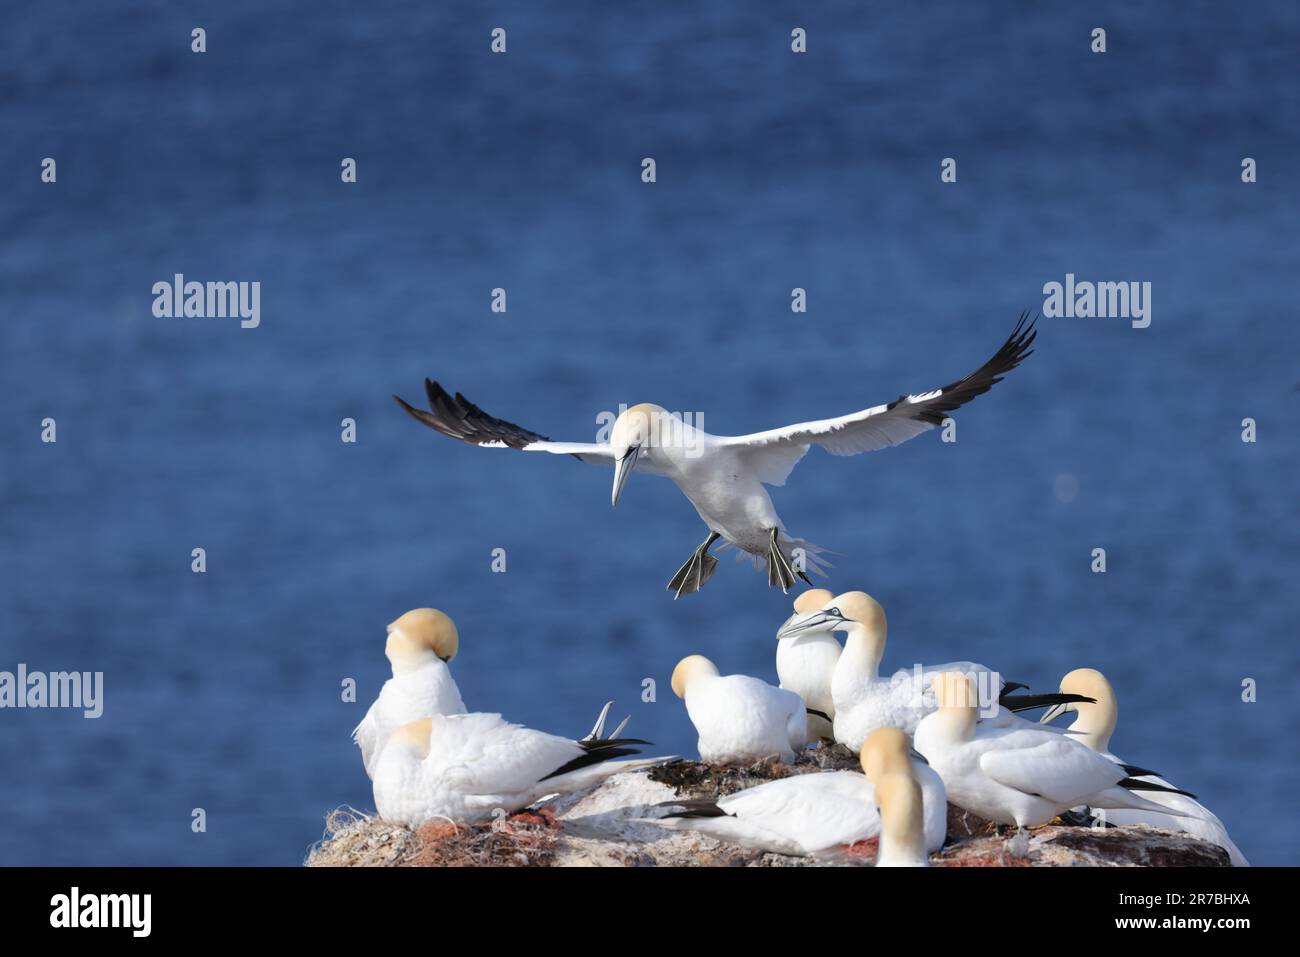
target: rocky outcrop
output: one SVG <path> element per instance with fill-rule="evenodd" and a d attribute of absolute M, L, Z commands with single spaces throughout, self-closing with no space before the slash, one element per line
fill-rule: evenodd
<path fill-rule="evenodd" d="M 779 777 L 824 769 L 856 767 L 856 759 L 847 749 L 818 747 L 807 752 L 792 766 L 763 761 L 755 765 L 718 767 L 690 761 L 675 761 L 646 771 L 617 775 L 589 792 L 558 799 L 536 808 L 478 826 L 430 823 L 417 831 L 348 809 L 330 815 L 325 838 L 309 851 L 307 866 L 749 866 L 872 865 L 877 850 L 874 839 L 855 845 L 831 862 L 744 850 L 692 832 L 669 831 L 643 820 L 658 814 L 653 805 L 679 798 L 713 798 Z M 933 866 L 972 867 L 1001 866 L 1229 866 L 1226 851 L 1187 835 L 1145 827 L 1107 828 L 1048 826 L 1030 832 L 1027 858 L 1009 855 L 1007 838 L 987 823 L 950 805 L 948 843 L 930 859 Z"/>

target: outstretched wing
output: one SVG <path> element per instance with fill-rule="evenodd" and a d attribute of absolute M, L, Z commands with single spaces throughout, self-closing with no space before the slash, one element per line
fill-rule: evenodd
<path fill-rule="evenodd" d="M 396 395 L 393 399 L 416 420 L 444 435 L 477 446 L 493 448 L 509 448 L 526 451 L 538 451 L 561 455 L 571 455 L 585 462 L 613 466 L 614 460 L 609 444 L 555 442 L 537 433 L 487 413 L 459 393 L 451 395 L 437 383 L 425 378 L 425 388 L 429 403 L 429 411 L 415 408 Z"/>
<path fill-rule="evenodd" d="M 801 423 L 754 434 L 720 438 L 721 444 L 735 449 L 750 462 L 763 482 L 780 486 L 811 445 L 817 445 L 836 455 L 854 455 L 897 445 L 942 423 L 947 414 L 987 391 L 1033 352 L 1031 346 L 1036 336 L 1035 321 L 1023 312 L 1014 331 L 994 356 L 973 373 L 960 380 L 930 392 L 903 396 L 892 402 L 835 418 Z"/>

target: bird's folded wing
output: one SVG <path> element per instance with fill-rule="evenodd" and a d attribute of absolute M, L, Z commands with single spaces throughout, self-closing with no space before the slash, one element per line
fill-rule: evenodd
<path fill-rule="evenodd" d="M 719 438 L 722 445 L 741 450 L 766 484 L 781 485 L 811 444 L 817 445 L 836 455 L 854 455 L 897 445 L 942 423 L 947 414 L 987 391 L 1032 352 L 1030 348 L 1036 336 L 1033 320 L 1023 313 L 1014 331 L 994 356 L 976 371 L 962 379 L 930 392 L 902 396 L 894 401 L 835 418 L 800 423 L 749 435 Z"/>
<path fill-rule="evenodd" d="M 429 403 L 429 411 L 413 407 L 398 396 L 393 396 L 399 405 L 416 420 L 442 434 L 470 444 L 491 448 L 509 448 L 526 451 L 540 451 L 560 455 L 571 455 L 585 462 L 612 466 L 614 460 L 609 444 L 555 442 L 537 433 L 489 414 L 459 393 L 450 394 L 437 383 L 426 378 L 425 387 Z"/>
<path fill-rule="evenodd" d="M 992 780 L 1026 794 L 1038 795 L 1057 802 L 1071 803 L 1112 786 L 1125 776 L 1123 770 L 1113 764 L 1113 775 L 1106 766 L 1111 764 L 1081 744 L 1063 737 L 1051 736 L 1036 746 L 984 752 L 979 759 L 980 767 Z"/>
<path fill-rule="evenodd" d="M 720 799 L 717 804 L 728 814 L 736 816 L 746 823 L 784 837 L 797 840 L 809 847 L 824 847 L 855 842 L 878 832 L 879 820 L 872 801 L 870 785 L 857 772 L 823 772 L 797 775 L 738 792 Z"/>

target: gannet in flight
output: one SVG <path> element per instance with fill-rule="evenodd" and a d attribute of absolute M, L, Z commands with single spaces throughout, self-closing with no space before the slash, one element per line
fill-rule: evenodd
<path fill-rule="evenodd" d="M 834 706 L 830 687 L 831 677 L 841 652 L 841 645 L 831 632 L 814 631 L 783 639 L 778 633 L 776 656 L 776 670 L 781 688 L 795 692 L 803 699 L 807 712 L 806 724 L 808 742 L 823 738 L 833 739 Z M 787 621 L 820 608 L 834 597 L 827 589 L 809 589 L 799 594 L 794 603 L 794 614 Z"/>
<path fill-rule="evenodd" d="M 698 734 L 698 748 L 701 761 L 720 764 L 743 763 L 775 756 L 782 762 L 790 762 L 806 743 L 806 709 L 803 700 L 795 693 L 774 687 L 757 678 L 743 675 L 720 676 L 718 668 L 708 659 L 698 654 L 681 659 L 671 676 L 672 691 L 685 702 L 688 715 Z"/>
<path fill-rule="evenodd" d="M 963 674 L 951 672 L 934 675 L 932 685 L 939 708 L 919 722 L 913 744 L 942 777 L 951 803 L 993 822 L 1017 826 L 1012 852 L 1023 857 L 1027 851 L 1027 839 L 1022 828 L 1049 823 L 1058 815 L 1078 805 L 1158 811 L 1166 809 L 1131 792 L 1136 791 L 1173 791 L 1168 787 L 1130 777 L 1127 769 L 1066 735 L 1053 734 L 1035 726 L 1001 727 L 977 720 L 978 700 L 974 682 Z"/>
<path fill-rule="evenodd" d="M 385 820 L 417 827 L 433 819 L 472 824 L 491 819 L 498 810 L 512 813 L 549 795 L 570 793 L 594 786 L 609 776 L 659 763 L 663 758 L 614 761 L 610 759 L 640 752 L 628 745 L 649 743 L 638 739 L 602 738 L 599 733 L 601 721 L 590 737 L 577 741 L 512 724 L 493 712 L 450 715 L 434 715 L 406 724 L 394 732 L 375 765 L 373 789 L 378 814 Z"/>
<path fill-rule="evenodd" d="M 853 750 L 860 749 L 867 736 L 878 727 L 897 727 L 913 734 L 920 720 L 935 708 L 933 701 L 925 693 L 934 674 L 951 671 L 975 675 L 983 686 L 983 707 L 995 723 L 1034 726 L 1010 713 L 1056 704 L 1078 696 L 1010 694 L 1025 685 L 1017 683 L 1004 684 L 999 673 L 969 660 L 921 667 L 921 681 L 917 683 L 915 669 L 903 669 L 886 678 L 879 675 L 887 637 L 887 619 L 883 608 L 866 593 L 853 590 L 826 600 L 821 607 L 791 618 L 777 634 L 778 642 L 801 640 L 804 635 L 845 631 L 847 638 L 842 651 L 832 663 L 828 655 L 821 667 L 831 666 L 830 674 L 823 672 L 820 679 L 829 683 L 833 710 L 833 731 L 835 740 Z M 999 706 L 994 708 L 994 692 Z"/>
<path fill-rule="evenodd" d="M 646 819 L 668 829 L 697 831 L 738 846 L 794 856 L 833 858 L 855 843 L 882 835 L 877 788 L 881 781 L 900 773 L 915 777 L 924 810 L 917 817 L 920 856 L 943 845 L 946 836 L 947 802 L 942 779 L 910 750 L 907 736 L 895 729 L 883 729 L 869 738 L 859 758 L 865 774 L 847 770 L 804 773 L 774 780 L 713 800 L 667 801 L 659 806 L 674 809 L 667 817 Z M 908 826 L 909 818 L 897 823 Z"/>
<path fill-rule="evenodd" d="M 903 396 L 891 402 L 834 418 L 800 423 L 749 435 L 723 436 L 708 434 L 654 404 L 638 404 L 624 411 L 614 422 L 608 443 L 558 442 L 489 414 L 457 392 L 454 397 L 433 380 L 424 381 L 430 410 L 417 409 L 397 396 L 393 397 L 412 417 L 444 435 L 478 446 L 560 454 L 615 468 L 610 502 L 616 506 L 628 477 L 635 470 L 671 478 L 696 509 L 710 533 L 667 584 L 677 597 L 697 591 L 715 571 L 717 561 L 707 551 L 719 537 L 752 557 L 757 565 L 767 564 L 769 585 L 788 591 L 798 577 L 811 584 L 804 566 L 821 571 L 820 547 L 787 535 L 764 485 L 781 486 L 813 444 L 844 457 L 893 446 L 941 424 L 949 413 L 987 391 L 1032 352 L 1035 324 L 1023 313 L 1013 333 L 991 359 L 969 376 L 933 391 Z"/>
<path fill-rule="evenodd" d="M 1124 809 L 1084 811 L 1092 820 L 1117 825 L 1145 824 L 1155 827 L 1183 832 L 1226 849 L 1233 866 L 1249 866 L 1249 862 L 1231 839 L 1220 819 L 1191 796 L 1177 791 L 1156 791 L 1145 795 L 1151 802 L 1183 813 L 1189 816 Z M 1061 680 L 1060 690 L 1086 696 L 1093 701 L 1063 703 L 1055 706 L 1041 718 L 1045 723 L 1066 712 L 1076 712 L 1076 718 L 1069 727 L 1077 740 L 1116 763 L 1122 763 L 1110 750 L 1110 739 L 1116 728 L 1118 714 L 1117 699 L 1110 683 L 1101 672 L 1088 668 L 1073 670 Z M 1174 786 L 1157 774 L 1137 773 L 1143 769 L 1129 767 L 1129 774 L 1168 787 Z"/>
<path fill-rule="evenodd" d="M 387 626 L 388 636 L 384 652 L 392 667 L 392 677 L 384 683 L 378 696 L 354 731 L 352 737 L 360 749 L 367 775 L 373 779 L 373 766 L 392 733 L 403 724 L 435 714 L 463 714 L 466 709 L 448 665 L 458 652 L 458 631 L 450 617 L 435 608 L 422 608 L 409 611 Z"/>

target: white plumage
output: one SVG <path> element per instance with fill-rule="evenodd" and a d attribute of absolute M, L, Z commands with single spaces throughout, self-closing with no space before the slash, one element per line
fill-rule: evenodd
<path fill-rule="evenodd" d="M 1186 833 L 1226 849 L 1233 866 L 1250 866 L 1248 861 L 1229 835 L 1226 828 L 1217 816 L 1192 796 L 1170 792 L 1152 791 L 1143 793 L 1151 803 L 1175 811 L 1178 815 L 1152 810 L 1077 808 L 1088 812 L 1094 819 L 1119 826 L 1142 824 Z M 1069 672 L 1060 683 L 1060 691 L 1094 698 L 1093 703 L 1077 702 L 1058 705 L 1042 717 L 1044 723 L 1067 711 L 1076 711 L 1076 718 L 1069 728 L 1076 740 L 1116 763 L 1125 763 L 1109 750 L 1110 740 L 1117 724 L 1118 712 L 1117 699 L 1110 683 L 1100 671 L 1086 668 Z M 1157 774 L 1136 775 L 1138 779 L 1173 788 L 1171 783 Z"/>
<path fill-rule="evenodd" d="M 672 689 L 685 703 L 688 715 L 698 734 L 698 747 L 701 760 L 710 763 L 743 763 L 774 756 L 788 763 L 806 743 L 806 711 L 803 700 L 795 693 L 774 687 L 756 678 L 742 675 L 720 676 L 716 667 L 706 658 L 696 655 L 680 661 L 672 676 Z"/>
<path fill-rule="evenodd" d="M 354 730 L 353 737 L 360 748 L 367 775 L 373 778 L 373 766 L 392 733 L 409 722 L 436 714 L 464 714 L 466 709 L 450 670 L 444 662 L 436 659 L 410 673 L 395 675 L 386 681 L 361 722 Z"/>
<path fill-rule="evenodd" d="M 758 785 L 718 799 L 716 805 L 725 815 L 717 817 L 667 818 L 656 821 L 670 827 L 695 830 L 740 846 L 796 856 L 818 856 L 835 853 L 848 845 L 879 836 L 881 820 L 876 804 L 874 786 L 862 773 L 847 770 L 799 774 Z M 916 762 L 916 775 L 924 796 L 924 841 L 928 851 L 941 848 L 946 834 L 947 805 L 942 779 L 922 762 Z"/>
<path fill-rule="evenodd" d="M 776 667 L 780 688 L 799 694 L 808 712 L 806 719 L 806 736 L 808 741 L 833 737 L 834 704 L 831 692 L 831 678 L 842 649 L 835 637 L 830 632 L 814 632 L 777 640 Z M 811 589 L 801 593 L 794 602 L 794 614 L 787 621 L 820 607 L 834 596 L 826 589 Z"/>
<path fill-rule="evenodd" d="M 847 770 L 797 774 L 753 787 L 712 801 L 679 802 L 677 813 L 653 822 L 677 830 L 694 830 L 743 847 L 797 856 L 833 857 L 854 843 L 880 836 L 882 820 L 874 782 L 887 772 L 906 771 L 920 787 L 924 810 L 920 854 L 941 848 L 946 836 L 947 799 L 940 776 L 921 761 L 908 757 L 906 736 L 896 731 L 897 739 L 886 739 L 887 731 L 880 740 L 868 743 L 861 760 L 867 774 Z"/>
<path fill-rule="evenodd" d="M 471 824 L 490 819 L 497 812 L 513 813 L 548 795 L 574 792 L 594 785 L 614 774 L 647 766 L 663 759 L 609 761 L 632 751 L 609 741 L 579 742 L 510 723 L 497 713 L 473 713 L 453 715 L 436 715 L 403 726 L 392 737 L 376 763 L 373 788 L 377 811 L 383 819 L 416 827 L 434 819 Z"/>
<path fill-rule="evenodd" d="M 1024 827 L 1048 823 L 1057 815 L 1082 803 L 1097 807 L 1153 809 L 1154 805 L 1119 785 L 1127 776 L 1124 769 L 1069 737 L 1034 727 L 996 727 L 977 721 L 973 683 L 961 674 L 936 675 L 933 688 L 940 708 L 920 721 L 914 744 L 944 780 L 950 802 L 990 821 Z"/>
<path fill-rule="evenodd" d="M 781 644 L 819 635 L 829 638 L 834 631 L 841 630 L 848 634 L 842 650 L 833 661 L 828 653 L 816 662 L 819 675 L 805 675 L 805 680 L 812 685 L 828 684 L 830 689 L 834 740 L 857 752 L 870 733 L 879 728 L 894 727 L 913 734 L 922 718 L 934 710 L 933 697 L 927 694 L 934 675 L 955 670 L 975 677 L 979 682 L 981 714 L 999 726 L 1034 726 L 997 704 L 1002 683 L 1001 675 L 982 665 L 966 661 L 924 666 L 919 669 L 901 670 L 886 678 L 878 674 L 887 638 L 887 621 L 883 608 L 867 594 L 854 591 L 826 599 L 822 606 L 791 618 L 777 635 Z"/>
<path fill-rule="evenodd" d="M 447 664 L 458 652 L 458 632 L 451 619 L 436 609 L 422 608 L 408 612 L 389 625 L 385 653 L 392 667 L 392 677 L 384 683 L 378 696 L 353 732 L 353 739 L 360 749 L 367 775 L 373 778 L 374 765 L 391 734 L 404 724 L 432 715 L 465 713 L 466 708 Z"/>
<path fill-rule="evenodd" d="M 626 410 L 615 420 L 608 443 L 558 442 L 487 413 L 459 393 L 452 395 L 431 379 L 425 381 L 429 410 L 418 409 L 395 396 L 399 404 L 417 420 L 442 434 L 474 445 L 572 456 L 582 461 L 612 466 L 615 471 L 611 500 L 616 505 L 629 475 L 636 470 L 671 478 L 694 507 L 711 534 L 668 584 L 677 596 L 699 590 L 717 565 L 707 548 L 719 537 L 768 566 L 769 584 L 787 590 L 807 568 L 819 569 L 818 547 L 787 535 L 765 487 L 784 485 L 791 471 L 814 444 L 840 457 L 891 447 L 941 424 L 949 413 L 987 391 L 1029 354 L 1036 334 L 1023 315 L 1015 330 L 995 355 L 972 374 L 939 389 L 911 395 L 845 415 L 739 436 L 712 435 L 653 404 L 640 404 Z"/>

